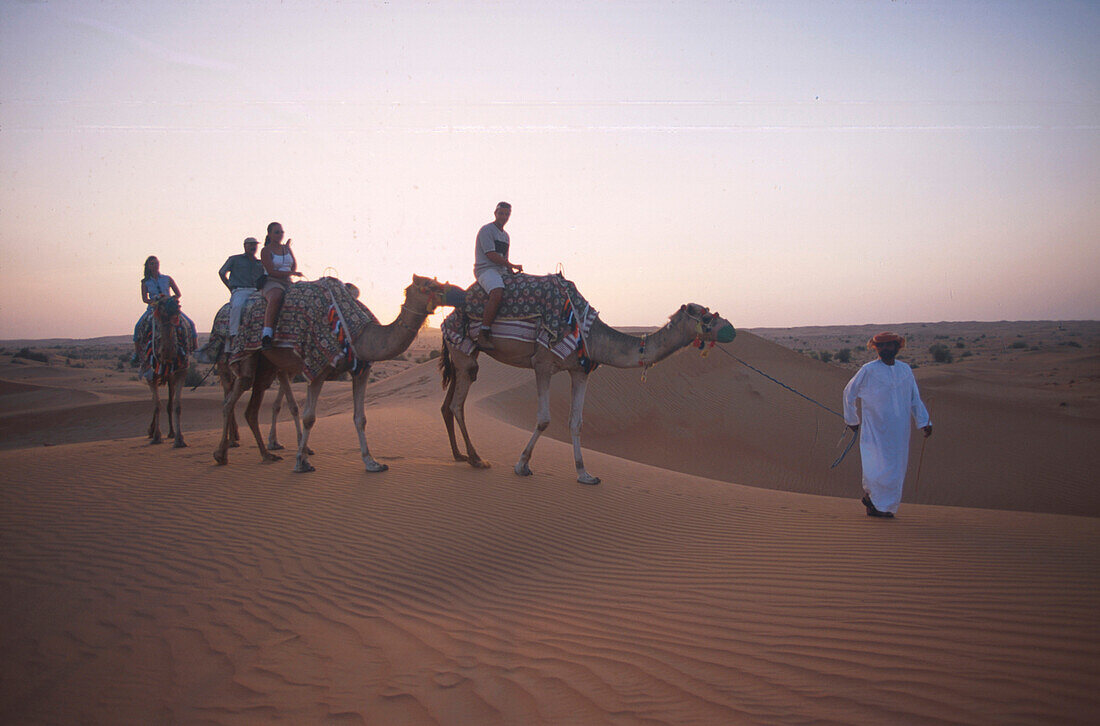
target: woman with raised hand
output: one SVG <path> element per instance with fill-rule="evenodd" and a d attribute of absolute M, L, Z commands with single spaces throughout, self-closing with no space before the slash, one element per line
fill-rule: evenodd
<path fill-rule="evenodd" d="M 286 292 L 292 282 L 292 278 L 303 276 L 298 270 L 295 257 L 290 247 L 290 239 L 283 243 L 284 230 L 279 222 L 272 222 L 268 226 L 261 258 L 266 277 L 262 290 L 266 305 L 261 345 L 264 350 L 272 347 L 273 329 Z"/>

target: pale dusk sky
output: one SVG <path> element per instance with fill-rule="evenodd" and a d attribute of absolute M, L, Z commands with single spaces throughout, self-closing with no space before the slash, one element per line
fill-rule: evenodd
<path fill-rule="evenodd" d="M 0 339 L 128 335 L 141 311 L 139 284 L 144 257 L 154 253 L 183 290 L 182 305 L 204 332 L 228 294 L 215 275 L 222 262 L 273 221 L 282 222 L 308 279 L 331 273 L 360 286 L 364 302 L 386 323 L 395 316 L 412 273 L 471 284 L 474 236 L 500 199 L 512 201 L 512 259 L 534 274 L 565 270 L 610 325 L 655 325 L 686 301 L 706 304 L 742 327 L 969 320 L 1100 318 L 1100 3 L 1084 2 L 288 2 L 53 2 L 0 1 Z"/>

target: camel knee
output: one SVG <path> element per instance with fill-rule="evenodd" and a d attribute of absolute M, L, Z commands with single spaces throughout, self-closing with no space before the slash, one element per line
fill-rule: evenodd
<path fill-rule="evenodd" d="M 543 432 L 547 429 L 550 424 L 550 420 L 548 419 L 546 420 L 541 420 L 537 421 L 536 427 L 539 432 Z"/>

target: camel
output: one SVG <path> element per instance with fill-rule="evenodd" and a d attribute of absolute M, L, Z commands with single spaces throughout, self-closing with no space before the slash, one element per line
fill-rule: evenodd
<path fill-rule="evenodd" d="M 684 305 L 670 317 L 668 323 L 654 333 L 639 337 L 617 331 L 596 318 L 584 341 L 589 362 L 622 368 L 647 368 L 692 343 L 701 347 L 708 343 L 732 341 L 736 333 L 729 322 L 701 305 L 690 303 Z M 570 374 L 572 395 L 569 423 L 579 483 L 592 485 L 599 484 L 601 480 L 587 471 L 583 462 L 580 438 L 583 408 L 588 376 L 595 366 L 583 366 L 578 350 L 562 359 L 534 341 L 523 341 L 493 336 L 494 349 L 485 352 L 496 360 L 514 367 L 533 369 L 535 373 L 538 407 L 536 426 L 531 438 L 514 467 L 516 475 L 527 476 L 532 474 L 529 464 L 535 444 L 550 423 L 550 379 L 556 372 L 565 371 Z M 487 468 L 491 465 L 479 456 L 470 440 L 464 414 L 464 404 L 478 370 L 477 356 L 481 351 L 475 349 L 470 356 L 455 347 L 445 336 L 439 364 L 446 393 L 441 410 L 455 461 L 465 461 L 477 468 Z M 465 442 L 466 454 L 462 455 L 457 446 L 454 425 L 456 419 Z"/>
<path fill-rule="evenodd" d="M 384 472 L 389 466 L 378 462 L 371 456 L 365 435 L 365 389 L 368 379 L 370 362 L 393 359 L 405 351 L 410 346 L 429 314 L 442 304 L 450 286 L 433 279 L 414 275 L 411 284 L 405 289 L 405 300 L 396 319 L 388 325 L 370 323 L 350 339 L 350 346 L 356 360 L 367 364 L 355 372 L 346 360 L 336 365 L 327 364 L 310 380 L 303 415 L 304 430 L 299 442 L 294 471 L 301 473 L 315 471 L 309 460 L 308 440 L 316 418 L 316 406 L 324 382 L 346 371 L 352 373 L 353 419 L 360 443 L 361 457 L 368 472 Z M 246 388 L 252 391 L 245 413 L 245 417 L 260 449 L 262 461 L 274 461 L 282 459 L 268 450 L 263 441 L 258 427 L 258 410 L 265 392 L 278 373 L 293 375 L 304 370 L 304 360 L 295 349 L 275 347 L 266 350 L 256 351 L 229 365 L 236 378 L 232 390 L 225 400 L 223 436 L 214 457 L 218 464 L 227 464 L 231 414 L 236 403 Z"/>
<path fill-rule="evenodd" d="M 151 325 L 151 337 L 150 352 L 142 371 L 142 376 L 150 387 L 153 401 L 153 415 L 147 434 L 153 444 L 161 444 L 159 387 L 166 384 L 168 395 L 166 409 L 168 420 L 168 437 L 174 439 L 174 448 L 186 447 L 180 422 L 182 389 L 189 365 L 189 357 L 193 349 L 192 330 L 179 319 L 180 309 L 178 298 L 173 296 L 161 299 L 154 304 Z"/>
<path fill-rule="evenodd" d="M 212 363 L 223 388 L 223 396 L 228 397 L 232 389 L 235 377 L 229 365 L 229 314 L 230 304 L 226 303 L 217 313 L 211 328 L 210 341 L 196 354 L 196 358 L 205 363 Z M 298 405 L 292 391 L 290 376 L 280 373 L 277 377 L 279 389 L 272 406 L 272 413 L 267 445 L 269 451 L 284 450 L 277 437 L 277 421 L 285 400 L 294 422 L 297 436 L 295 440 L 300 440 L 302 432 Z M 230 420 L 230 432 L 229 448 L 239 448 L 239 433 L 235 413 Z"/>

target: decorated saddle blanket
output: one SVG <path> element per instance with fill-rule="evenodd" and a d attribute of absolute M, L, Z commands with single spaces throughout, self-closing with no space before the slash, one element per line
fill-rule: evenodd
<path fill-rule="evenodd" d="M 534 342 L 550 350 L 562 360 L 584 346 L 584 340 L 598 314 L 579 293 L 574 284 L 560 275 L 535 276 L 520 274 L 504 276 L 505 290 L 500 310 L 492 326 L 492 337 Z M 441 327 L 444 337 L 453 345 L 469 355 L 477 348 L 470 336 L 480 325 L 487 295 L 480 285 L 476 283 L 467 289 L 465 306 L 456 308 L 444 321 Z"/>
<path fill-rule="evenodd" d="M 377 319 L 364 304 L 358 301 L 340 280 L 329 276 L 315 281 L 294 283 L 287 289 L 273 333 L 273 347 L 293 348 L 303 361 L 305 376 L 311 381 L 327 367 L 356 372 L 371 362 L 356 360 L 352 342 L 368 325 L 377 324 Z M 230 343 L 229 362 L 234 363 L 261 349 L 264 313 L 267 301 L 257 291 L 247 300 L 242 311 L 240 330 Z"/>
<path fill-rule="evenodd" d="M 213 363 L 225 353 L 229 336 L 230 303 L 226 303 L 218 311 L 213 322 L 209 339 L 202 349 L 197 352 L 196 357 L 202 363 Z"/>
<path fill-rule="evenodd" d="M 161 379 L 188 365 L 188 358 L 197 348 L 197 332 L 193 321 L 181 312 L 171 322 L 174 334 L 173 354 L 165 360 L 154 339 L 158 326 L 163 324 L 157 319 L 151 310 L 147 310 L 140 318 L 135 329 L 135 338 L 140 342 L 139 377 L 144 380 Z"/>
<path fill-rule="evenodd" d="M 574 283 L 557 274 L 540 276 L 521 274 L 503 275 L 505 288 L 501 305 L 496 317 L 496 321 L 517 320 L 533 320 L 541 330 L 545 331 L 551 343 L 555 343 L 569 331 L 565 321 L 574 309 L 582 311 L 588 308 L 588 304 L 578 291 Z M 462 310 L 468 318 L 480 321 L 488 298 L 484 289 L 476 282 L 467 289 L 465 303 Z"/>

